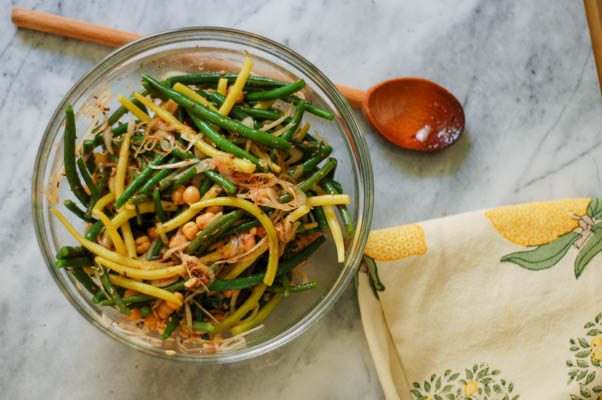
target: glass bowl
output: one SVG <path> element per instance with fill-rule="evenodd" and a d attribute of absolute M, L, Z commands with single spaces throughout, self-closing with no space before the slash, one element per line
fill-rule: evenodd
<path fill-rule="evenodd" d="M 352 110 L 330 80 L 307 60 L 284 46 L 257 35 L 223 28 L 200 28 L 195 27 L 170 31 L 149 36 L 118 49 L 100 62 L 73 86 L 57 107 L 46 129 L 39 148 L 34 171 L 32 193 L 34 222 L 38 241 L 49 271 L 64 295 L 86 319 L 106 334 L 129 346 L 153 355 L 205 364 L 213 364 L 240 361 L 266 353 L 285 344 L 306 330 L 329 310 L 352 280 L 360 263 L 371 222 L 373 202 L 373 176 L 368 150 Z M 347 241 L 345 265 L 337 264 L 334 245 L 330 239 L 308 262 L 303 270 L 320 284 L 318 288 L 292 295 L 284 300 L 264 323 L 263 328 L 247 336 L 244 348 L 216 354 L 203 354 L 180 351 L 172 341 L 153 343 L 127 333 L 113 324 L 113 319 L 122 318 L 107 307 L 100 307 L 91 302 L 90 297 L 70 275 L 53 266 L 54 256 L 59 247 L 77 243 L 49 212 L 50 203 L 45 193 L 52 175 L 62 168 L 64 110 L 67 104 L 72 104 L 76 112 L 109 89 L 112 97 L 110 108 L 117 108 L 116 94 L 126 95 L 139 88 L 141 75 L 147 73 L 162 78 L 171 71 L 186 72 L 239 69 L 246 52 L 254 59 L 253 73 L 288 80 L 303 78 L 306 83 L 305 96 L 313 102 L 329 110 L 336 116 L 334 121 L 326 121 L 305 113 L 312 126 L 312 131 L 327 139 L 333 145 L 335 157 L 339 160 L 337 176 L 352 199 L 351 210 L 357 228 L 354 237 Z M 79 140 L 93 123 L 80 113 L 76 121 Z M 59 190 L 60 199 L 70 199 L 71 195 L 64 181 Z M 78 229 L 83 228 L 82 222 L 69 218 Z M 61 204 L 57 208 L 71 217 Z"/>

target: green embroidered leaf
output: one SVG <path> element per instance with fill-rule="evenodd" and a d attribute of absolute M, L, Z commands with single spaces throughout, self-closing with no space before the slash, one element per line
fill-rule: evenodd
<path fill-rule="evenodd" d="M 578 339 L 579 341 L 579 345 L 580 343 L 581 347 L 585 348 L 589 348 L 590 347 L 588 342 L 584 338 L 580 338 Z"/>
<path fill-rule="evenodd" d="M 506 394 L 503 398 L 503 400 L 509 400 L 508 394 L 507 396 Z"/>
<path fill-rule="evenodd" d="M 601 312 L 595 317 L 595 321 L 598 325 L 602 319 L 602 312 Z"/>
<path fill-rule="evenodd" d="M 455 396 L 452 394 L 447 394 L 446 397 L 446 399 L 451 400 L 455 400 Z"/>
<path fill-rule="evenodd" d="M 496 384 L 493 386 L 493 390 L 497 393 L 501 393 L 502 389 L 501 389 L 500 385 Z"/>
<path fill-rule="evenodd" d="M 420 385 L 416 382 L 413 383 L 414 388 L 419 389 L 420 389 Z"/>
<path fill-rule="evenodd" d="M 466 379 L 470 380 L 473 379 L 473 375 L 474 376 L 471 370 L 467 369 L 466 370 Z"/>
<path fill-rule="evenodd" d="M 441 388 L 442 384 L 441 383 L 441 377 L 439 377 L 436 382 L 435 389 L 437 391 Z"/>
<path fill-rule="evenodd" d="M 591 394 L 586 388 L 582 387 L 581 386 L 580 391 L 581 395 L 587 398 L 590 398 L 591 396 Z"/>
<path fill-rule="evenodd" d="M 513 391 L 514 385 L 513 383 L 510 383 L 508 387 L 508 392 L 511 393 Z"/>
<path fill-rule="evenodd" d="M 596 375 L 595 371 L 592 371 L 587 377 L 585 381 L 584 385 L 588 385 L 589 384 L 594 380 Z"/>
<path fill-rule="evenodd" d="M 575 344 L 575 340 L 574 339 L 570 339 L 570 344 L 573 345 Z M 602 314 L 598 314 L 601 315 L 602 315 Z"/>
<path fill-rule="evenodd" d="M 602 249 L 602 232 L 598 230 L 593 232 L 592 236 L 588 239 L 584 246 L 580 249 L 578 254 L 575 260 L 574 269 L 576 279 L 580 276 L 588 264 Z"/>
<path fill-rule="evenodd" d="M 518 400 L 520 396 L 521 395 L 517 395 L 513 397 L 512 400 Z"/>
<path fill-rule="evenodd" d="M 596 393 L 602 393 L 602 386 L 596 386 L 592 388 L 593 392 Z"/>
<path fill-rule="evenodd" d="M 602 216 L 602 199 L 600 198 L 592 198 L 589 204 L 588 205 L 586 212 L 588 216 L 589 216 L 593 219 L 600 219 Z"/>
<path fill-rule="evenodd" d="M 577 382 L 578 381 L 582 379 L 586 376 L 588 371 L 586 370 L 581 371 L 576 377 Z"/>
<path fill-rule="evenodd" d="M 566 362 L 567 367 L 573 367 L 573 365 L 572 361 L 568 360 Z"/>
<path fill-rule="evenodd" d="M 521 251 L 508 254 L 501 258 L 500 262 L 512 262 L 526 269 L 536 271 L 550 268 L 559 262 L 568 251 L 575 241 L 581 237 L 581 234 L 576 232 L 568 232 L 553 241 L 530 250 Z"/>
<path fill-rule="evenodd" d="M 492 371 L 491 375 L 492 374 L 493 375 L 497 375 L 501 373 L 501 371 L 496 369 L 497 370 Z"/>
<path fill-rule="evenodd" d="M 433 382 L 434 378 L 435 380 L 436 374 L 433 374 L 430 379 L 431 382 Z"/>
<path fill-rule="evenodd" d="M 455 380 L 459 377 L 460 373 L 455 373 L 449 377 L 448 382 L 454 381 Z"/>
<path fill-rule="evenodd" d="M 589 336 L 594 336 L 598 335 L 602 333 L 602 331 L 601 331 L 597 329 L 593 329 L 587 332 L 588 337 Z"/>
<path fill-rule="evenodd" d="M 579 350 L 579 347 L 577 346 L 574 346 L 570 347 L 570 349 L 573 353 L 574 352 Z"/>
<path fill-rule="evenodd" d="M 481 387 L 479 387 L 477 391 L 480 396 L 482 393 L 483 392 Z"/>
<path fill-rule="evenodd" d="M 593 322 L 589 322 L 584 325 L 584 329 L 587 329 L 592 327 L 596 325 Z"/>
<path fill-rule="evenodd" d="M 588 364 L 585 361 L 581 360 L 576 360 L 578 367 L 583 368 L 588 368 Z M 586 372 L 588 371 L 583 371 Z"/>
<path fill-rule="evenodd" d="M 489 367 L 486 367 L 486 368 L 480 371 L 477 375 L 477 379 L 480 379 L 487 375 L 487 374 L 489 371 Z"/>
<path fill-rule="evenodd" d="M 491 393 L 491 389 L 489 385 L 486 385 L 484 391 L 485 389 L 485 393 L 488 395 L 492 394 Z"/>
<path fill-rule="evenodd" d="M 427 381 L 425 381 L 423 387 L 424 385 L 424 388 L 426 392 L 430 392 L 431 388 L 431 384 Z"/>
<path fill-rule="evenodd" d="M 443 398 L 439 395 L 435 395 L 435 400 L 443 400 Z"/>
<path fill-rule="evenodd" d="M 493 379 L 489 377 L 486 377 L 481 379 L 481 383 L 485 384 L 489 384 L 489 383 L 493 382 Z"/>
<path fill-rule="evenodd" d="M 500 381 L 503 386 L 506 386 L 506 382 L 505 379 L 501 379 L 501 381 Z"/>
<path fill-rule="evenodd" d="M 410 391 L 416 398 L 417 399 L 422 399 L 423 397 L 420 391 L 416 390 L 417 389 L 413 389 Z"/>
<path fill-rule="evenodd" d="M 474 372 L 476 373 L 478 369 L 478 365 L 476 364 L 474 364 L 473 368 L 473 372 Z"/>
<path fill-rule="evenodd" d="M 579 358 L 584 358 L 590 355 L 591 351 L 591 348 L 590 350 L 586 350 L 576 353 L 575 356 Z"/>
<path fill-rule="evenodd" d="M 571 394 L 570 397 L 571 400 L 582 400 L 578 398 L 580 397 Z"/>
<path fill-rule="evenodd" d="M 451 370 L 449 369 L 447 369 L 444 374 L 444 377 L 447 377 L 451 372 Z"/>
<path fill-rule="evenodd" d="M 452 389 L 452 385 L 447 385 L 443 387 L 442 392 L 448 392 Z"/>

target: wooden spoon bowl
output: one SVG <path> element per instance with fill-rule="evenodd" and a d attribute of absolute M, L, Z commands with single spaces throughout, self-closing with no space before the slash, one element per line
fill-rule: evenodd
<path fill-rule="evenodd" d="M 440 150 L 454 143 L 462 132 L 464 128 L 465 120 L 464 112 L 461 104 L 449 91 L 433 82 L 422 78 L 396 78 L 381 83 L 371 88 L 363 99 L 362 104 L 362 110 L 364 115 L 381 135 L 396 145 L 407 149 L 419 151 L 433 151 Z"/>

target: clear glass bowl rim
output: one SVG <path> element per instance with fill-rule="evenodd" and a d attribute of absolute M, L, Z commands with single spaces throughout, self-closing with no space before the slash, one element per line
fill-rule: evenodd
<path fill-rule="evenodd" d="M 99 62 L 77 81 L 60 102 L 56 108 L 46 128 L 37 153 L 32 182 L 32 210 L 37 240 L 48 270 L 62 292 L 84 318 L 104 333 L 122 343 L 145 353 L 167 359 L 191 361 L 197 364 L 219 364 L 237 362 L 256 357 L 281 347 L 301 334 L 328 312 L 352 281 L 359 267 L 367 239 L 372 218 L 373 206 L 373 173 L 367 145 L 351 108 L 332 82 L 318 69 L 301 55 L 278 43 L 256 34 L 233 29 L 217 27 L 189 27 L 165 31 L 144 37 L 112 52 Z M 146 347 L 117 334 L 100 323 L 78 302 L 74 296 L 80 296 L 64 285 L 58 271 L 53 265 L 54 256 L 49 239 L 46 234 L 47 220 L 44 211 L 44 199 L 43 190 L 46 184 L 44 175 L 45 157 L 49 154 L 59 132 L 56 126 L 66 105 L 71 104 L 87 90 L 90 82 L 112 70 L 116 66 L 128 61 L 132 56 L 159 46 L 193 40 L 205 40 L 220 41 L 258 49 L 294 66 L 310 76 L 326 94 L 343 119 L 354 144 L 353 149 L 357 152 L 358 208 L 357 233 L 354 239 L 347 262 L 335 284 L 313 309 L 291 327 L 278 335 L 256 345 L 232 352 L 203 355 L 179 353 L 175 355 L 167 355 L 162 349 Z"/>

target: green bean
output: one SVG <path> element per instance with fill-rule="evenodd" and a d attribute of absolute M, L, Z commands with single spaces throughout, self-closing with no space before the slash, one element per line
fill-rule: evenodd
<path fill-rule="evenodd" d="M 94 242 L 102 230 L 104 226 L 102 222 L 100 221 L 96 221 L 90 228 L 86 233 L 85 236 L 86 239 Z"/>
<path fill-rule="evenodd" d="M 83 141 L 82 150 L 83 150 L 83 154 L 87 155 L 87 160 L 86 158 L 85 164 L 86 168 L 92 173 L 95 171 L 96 167 L 95 160 L 93 154 L 94 146 L 95 148 L 94 140 L 87 139 Z"/>
<path fill-rule="evenodd" d="M 208 289 L 211 291 L 216 291 L 237 290 L 252 287 L 262 282 L 265 276 L 265 273 L 261 273 L 252 275 L 245 277 L 227 280 L 215 280 L 209 285 Z"/>
<path fill-rule="evenodd" d="M 161 339 L 164 340 L 168 339 L 175 330 L 177 327 L 179 323 L 181 318 L 179 314 L 176 312 L 171 315 L 164 331 L 161 335 Z"/>
<path fill-rule="evenodd" d="M 134 195 L 128 200 L 128 204 L 137 205 L 146 202 L 150 199 L 148 195 L 143 193 L 139 193 Z"/>
<path fill-rule="evenodd" d="M 329 120 L 333 120 L 335 115 L 323 109 L 308 102 L 306 107 L 306 111 L 319 117 Z M 305 100 L 293 95 L 288 97 L 282 100 L 295 104 L 296 105 Z"/>
<path fill-rule="evenodd" d="M 66 109 L 64 140 L 64 167 L 67 180 L 71 190 L 81 203 L 87 206 L 89 202 L 89 196 L 84 189 L 77 173 L 75 157 L 76 131 L 75 121 L 73 108 L 70 104 Z"/>
<path fill-rule="evenodd" d="M 335 168 L 337 164 L 337 160 L 334 158 L 329 158 L 325 165 L 304 181 L 298 184 L 297 187 L 304 192 L 308 190 L 315 184 L 319 183 L 331 170 Z M 292 195 L 287 192 L 279 197 L 279 201 L 282 203 L 288 202 L 292 199 Z"/>
<path fill-rule="evenodd" d="M 238 191 L 236 185 L 231 182 L 216 171 L 214 170 L 207 170 L 203 172 L 204 176 L 212 181 L 217 184 L 223 187 L 225 191 L 229 194 L 234 194 Z"/>
<path fill-rule="evenodd" d="M 74 214 L 81 219 L 86 222 L 93 223 L 97 220 L 93 218 L 86 215 L 86 212 L 78 207 L 73 201 L 68 199 L 63 202 L 64 206 L 68 209 Z"/>
<path fill-rule="evenodd" d="M 301 176 L 305 176 L 312 172 L 323 160 L 331 154 L 333 150 L 329 144 L 325 146 L 321 146 L 317 154 L 311 157 L 305 161 L 301 164 Z"/>
<path fill-rule="evenodd" d="M 152 260 L 160 258 L 160 252 L 163 247 L 164 247 L 164 243 L 162 242 L 161 238 L 156 238 L 153 242 L 149 251 L 146 257 L 148 260 Z"/>
<path fill-rule="evenodd" d="M 280 113 L 274 110 L 262 109 L 246 107 L 241 106 L 240 109 L 244 112 L 250 116 L 254 118 L 268 120 L 275 120 L 281 118 L 282 116 Z"/>
<path fill-rule="evenodd" d="M 287 274 L 293 269 L 301 263 L 308 259 L 326 240 L 322 235 L 298 252 L 288 257 L 284 260 L 280 262 L 278 267 L 277 276 L 282 276 Z"/>
<path fill-rule="evenodd" d="M 181 150 L 178 148 L 174 147 L 173 149 L 172 147 L 171 154 L 172 154 L 181 160 L 186 160 L 195 158 L 194 154 L 190 152 Z"/>
<path fill-rule="evenodd" d="M 326 231 L 328 228 L 328 224 L 323 210 L 322 207 L 318 206 L 319 207 L 314 207 L 312 211 L 315 217 L 315 219 L 318 225 L 317 229 L 322 232 Z"/>
<path fill-rule="evenodd" d="M 59 249 L 56 255 L 56 259 L 65 259 L 85 256 L 89 254 L 88 250 L 81 246 L 71 247 L 73 246 L 64 246 Z"/>
<path fill-rule="evenodd" d="M 156 300 L 156 298 L 152 296 L 143 294 L 137 294 L 135 295 L 129 296 L 122 299 L 124 303 L 129 304 L 147 302 L 145 301 Z M 180 281 L 168 286 L 162 289 L 172 292 L 181 290 L 185 288 L 185 281 Z M 106 299 L 99 302 L 99 306 L 110 306 L 116 303 L 112 300 Z"/>
<path fill-rule="evenodd" d="M 155 212 L 160 222 L 164 222 L 167 221 L 167 217 L 164 212 L 161 201 L 160 194 L 159 190 L 156 187 L 153 192 L 153 201 Z"/>
<path fill-rule="evenodd" d="M 188 169 L 180 176 L 173 182 L 173 186 L 176 188 L 182 185 L 183 185 L 193 178 L 197 173 L 196 166 L 193 166 Z"/>
<path fill-rule="evenodd" d="M 216 146 L 222 150 L 232 154 L 237 157 L 247 159 L 257 166 L 261 170 L 265 169 L 258 158 L 241 148 L 231 142 L 212 128 L 211 125 L 201 119 L 189 111 L 189 114 L 193 122 L 202 134 L 211 140 Z"/>
<path fill-rule="evenodd" d="M 217 92 L 198 91 L 198 94 L 206 98 L 217 107 L 220 107 L 225 100 L 225 96 Z M 240 106 L 234 105 L 230 112 L 230 113 L 235 119 L 242 120 L 250 115 L 244 112 Z"/>
<path fill-rule="evenodd" d="M 115 208 L 118 209 L 122 207 L 130 197 L 134 195 L 146 182 L 151 176 L 155 170 L 151 167 L 155 166 L 160 165 L 163 160 L 165 156 L 163 155 L 157 155 L 146 168 L 144 168 L 140 174 L 132 181 L 124 191 L 120 197 L 115 201 Z"/>
<path fill-rule="evenodd" d="M 249 93 L 244 97 L 248 101 L 262 101 L 279 99 L 285 97 L 289 96 L 305 87 L 305 81 L 303 79 L 293 82 L 281 87 L 268 90 Z"/>
<path fill-rule="evenodd" d="M 218 218 L 213 221 L 204 229 L 198 232 L 196 237 L 191 241 L 185 251 L 188 254 L 193 254 L 198 252 L 201 247 L 206 247 L 211 236 L 215 236 L 226 230 L 242 217 L 244 215 L 244 211 L 240 210 L 235 210 Z M 206 246 L 202 246 L 204 242 Z"/>
<path fill-rule="evenodd" d="M 237 233 L 251 229 L 251 228 L 259 226 L 260 224 L 258 220 L 255 219 L 232 227 L 226 230 L 221 234 L 217 237 L 219 238 L 222 237 L 226 237 L 234 234 Z"/>
<path fill-rule="evenodd" d="M 151 307 L 147 305 L 144 305 L 139 308 L 139 312 L 141 317 L 146 317 L 150 315 L 151 315 L 152 311 Z"/>
<path fill-rule="evenodd" d="M 98 198 L 99 193 L 97 187 L 92 178 L 83 158 L 84 157 L 78 157 L 76 164 L 83 179 L 86 185 L 90 191 L 92 198 Z"/>
<path fill-rule="evenodd" d="M 108 119 L 108 125 L 112 126 L 124 115 L 125 115 L 129 110 L 123 106 L 121 106 L 111 114 Z M 141 109 L 142 111 L 147 112 L 147 110 L 145 106 L 137 100 L 134 96 L 129 96 L 129 100 Z M 148 93 L 144 90 L 139 92 L 143 97 Z"/>
<path fill-rule="evenodd" d="M 100 290 L 99 288 L 85 271 L 81 268 L 74 268 L 70 270 L 70 272 L 74 278 L 80 282 L 91 294 L 96 295 Z"/>
<path fill-rule="evenodd" d="M 315 281 L 311 281 L 306 283 L 298 285 L 293 286 L 289 286 L 287 289 L 288 292 L 293 293 L 300 292 L 312 289 L 316 287 L 317 286 L 317 282 Z"/>
<path fill-rule="evenodd" d="M 102 272 L 100 278 L 103 285 L 107 293 L 111 298 L 118 308 L 121 313 L 128 316 L 130 315 L 130 310 L 126 306 L 121 296 L 110 281 L 109 273 L 105 268 L 101 266 Z"/>
<path fill-rule="evenodd" d="M 195 321 L 192 325 L 192 330 L 195 331 L 199 331 L 212 332 L 214 331 L 215 327 L 212 323 L 208 322 Z"/>
<path fill-rule="evenodd" d="M 239 74 L 226 73 L 228 74 L 214 73 L 192 73 L 189 74 L 174 76 L 167 79 L 166 82 L 170 87 L 177 83 L 198 85 L 209 84 L 215 84 L 222 78 L 227 79 L 229 83 L 235 82 Z M 261 88 L 270 87 L 278 87 L 286 85 L 286 82 L 279 81 L 264 77 L 256 76 L 250 76 L 246 82 L 245 87 L 257 87 Z"/>
<path fill-rule="evenodd" d="M 70 267 L 79 267 L 90 266 L 94 264 L 93 259 L 88 256 L 84 256 L 82 257 L 76 257 L 65 259 L 59 259 L 55 262 L 55 266 L 59 268 Z"/>
<path fill-rule="evenodd" d="M 213 182 L 209 179 L 205 179 L 201 184 L 199 190 L 201 199 L 206 193 L 207 193 L 213 184 Z"/>
<path fill-rule="evenodd" d="M 355 228 L 351 214 L 347 206 L 343 204 L 337 205 L 337 207 L 345 228 L 345 233 L 347 237 L 351 237 L 354 234 Z M 339 191 L 335 184 L 332 180 L 326 180 L 322 182 L 322 186 L 328 194 L 342 194 L 342 190 Z"/>
<path fill-rule="evenodd" d="M 305 101 L 301 101 L 297 106 L 291 122 L 291 126 L 282 134 L 282 138 L 288 141 L 290 141 L 297 130 L 301 121 L 304 112 L 306 108 L 307 103 Z"/>
<path fill-rule="evenodd" d="M 254 286 L 262 282 L 265 275 L 263 272 L 245 277 L 228 280 L 214 280 L 209 286 L 209 291 L 221 291 L 242 289 Z M 325 242 L 324 238 L 320 237 L 300 251 L 287 259 L 281 262 L 279 266 L 277 275 L 280 276 L 289 272 L 306 259 Z"/>
<path fill-rule="evenodd" d="M 193 101 L 181 94 L 160 84 L 156 79 L 144 74 L 144 79 L 171 99 L 197 116 L 210 122 L 227 130 L 234 131 L 258 143 L 263 144 L 283 150 L 287 150 L 292 146 L 289 142 L 279 137 L 273 136 L 265 132 L 251 128 L 239 122 L 224 116 L 205 107 L 200 104 Z"/>
<path fill-rule="evenodd" d="M 139 192 L 142 193 L 149 194 L 158 183 L 159 185 L 161 181 L 171 175 L 176 170 L 172 169 L 165 168 L 158 171 L 140 188 Z M 171 164 L 177 161 L 173 157 L 169 157 L 171 159 L 167 160 L 167 164 Z"/>
<path fill-rule="evenodd" d="M 295 147 L 306 155 L 313 155 L 320 151 L 324 146 L 324 142 L 311 142 L 307 140 L 305 140 L 301 142 L 293 140 L 293 143 Z"/>

